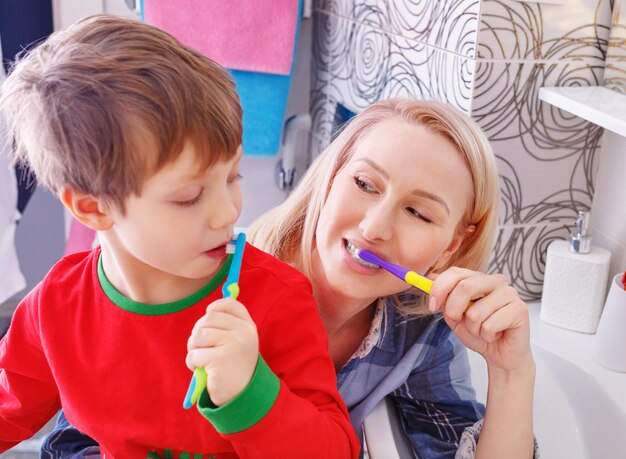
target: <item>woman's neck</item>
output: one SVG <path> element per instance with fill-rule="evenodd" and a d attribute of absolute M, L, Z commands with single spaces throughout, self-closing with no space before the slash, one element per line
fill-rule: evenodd
<path fill-rule="evenodd" d="M 376 308 L 376 301 L 351 298 L 350 296 L 331 291 L 323 286 L 328 285 L 322 280 L 317 282 L 312 278 L 314 294 L 322 320 L 329 337 L 329 351 L 336 370 L 339 371 L 356 351 L 369 332 Z"/>
<path fill-rule="evenodd" d="M 327 278 L 317 251 L 313 250 L 309 275 L 318 309 L 329 338 L 329 352 L 334 364 L 336 371 L 340 370 L 357 350 L 369 332 L 376 308 L 376 298 L 359 297 L 350 293 L 350 289 L 342 289 L 334 287 L 332 282 Z"/>
<path fill-rule="evenodd" d="M 354 324 L 360 322 L 365 310 L 369 310 L 373 303 L 368 301 L 356 300 L 347 296 L 334 294 L 314 286 L 314 294 L 323 323 L 330 338 L 346 332 L 346 329 L 352 328 Z"/>
<path fill-rule="evenodd" d="M 351 318 L 348 322 L 344 322 L 342 327 L 336 330 L 333 335 L 329 335 L 329 352 L 337 372 L 348 362 L 361 346 L 364 340 L 368 335 L 370 331 L 376 308 L 375 303 L 372 303 Z"/>

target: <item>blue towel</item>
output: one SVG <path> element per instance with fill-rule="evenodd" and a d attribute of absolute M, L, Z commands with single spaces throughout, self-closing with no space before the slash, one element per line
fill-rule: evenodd
<path fill-rule="evenodd" d="M 282 75 L 229 69 L 234 80 L 240 97 L 243 110 L 243 148 L 244 154 L 258 156 L 271 156 L 277 154 L 280 148 L 285 117 L 286 108 L 294 65 L 293 61 L 289 75 Z M 295 58 L 300 27 L 298 20 L 294 44 L 294 62 Z M 298 0 L 298 18 L 302 18 L 303 0 Z M 143 17 L 143 0 L 140 4 L 142 19 Z"/>
<path fill-rule="evenodd" d="M 231 70 L 243 108 L 243 148 L 244 154 L 259 156 L 271 156 L 277 154 L 280 148 L 285 118 L 285 114 L 294 64 L 292 64 L 290 75 L 279 75 Z M 297 48 L 300 25 L 298 21 L 294 47 Z M 298 17 L 302 16 L 303 1 L 299 0 Z M 296 53 L 294 49 L 294 62 Z"/>
<path fill-rule="evenodd" d="M 236 83 L 238 93 L 240 97 L 243 109 L 243 148 L 244 154 L 262 156 L 270 156 L 278 153 L 281 141 L 286 107 L 291 79 L 291 74 L 287 76 L 232 70 L 231 73 Z"/>

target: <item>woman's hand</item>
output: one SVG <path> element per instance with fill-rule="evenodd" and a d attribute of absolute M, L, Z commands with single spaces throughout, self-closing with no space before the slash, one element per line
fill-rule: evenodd
<path fill-rule="evenodd" d="M 431 293 L 429 308 L 432 312 L 442 311 L 444 319 L 465 346 L 481 354 L 485 359 L 491 370 L 515 371 L 534 366 L 530 346 L 530 326 L 527 306 L 519 297 L 516 290 L 509 285 L 505 277 L 500 274 L 490 275 L 462 268 L 453 267 L 438 275 L 431 276 L 434 281 Z"/>

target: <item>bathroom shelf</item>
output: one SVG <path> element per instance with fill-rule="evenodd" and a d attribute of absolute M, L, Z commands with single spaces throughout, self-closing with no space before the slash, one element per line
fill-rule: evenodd
<path fill-rule="evenodd" d="M 620 135 L 626 138 L 626 95 L 601 86 L 590 86 L 586 87 L 544 87 L 539 89 L 539 99 Z"/>

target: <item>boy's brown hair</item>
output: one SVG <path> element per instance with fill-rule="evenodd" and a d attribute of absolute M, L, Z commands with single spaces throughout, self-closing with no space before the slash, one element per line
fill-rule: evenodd
<path fill-rule="evenodd" d="M 177 157 L 186 141 L 192 141 L 204 168 L 233 156 L 242 140 L 242 111 L 233 81 L 225 69 L 181 43 L 166 32 L 141 22 L 109 15 L 97 15 L 85 19 L 62 31 L 56 33 L 18 61 L 0 89 L 0 108 L 8 124 L 15 153 L 15 161 L 29 164 L 40 182 L 57 194 L 64 185 L 90 194 L 124 210 L 124 200 L 131 194 L 139 195 L 144 179 Z"/>

